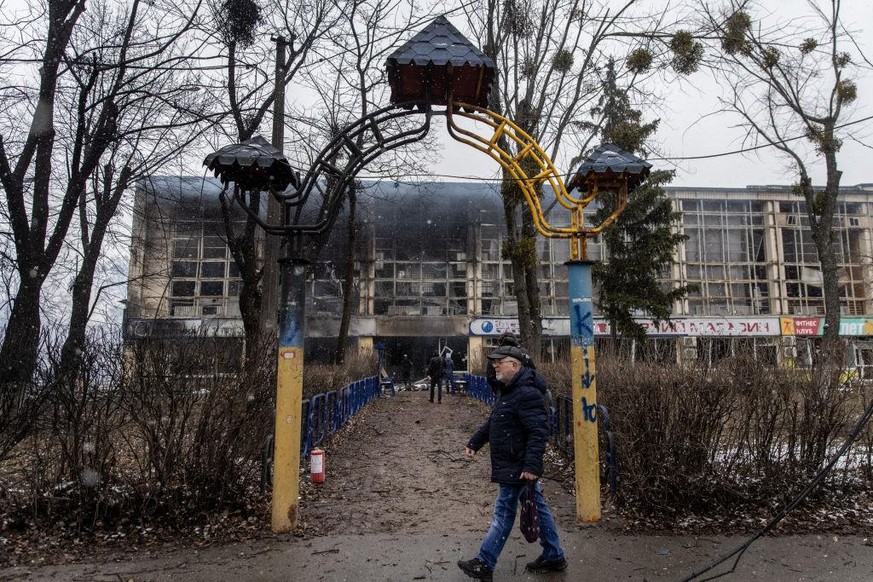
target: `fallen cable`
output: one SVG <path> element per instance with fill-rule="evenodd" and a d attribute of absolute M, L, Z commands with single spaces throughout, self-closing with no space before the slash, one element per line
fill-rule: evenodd
<path fill-rule="evenodd" d="M 871 400 L 861 417 L 840 448 L 827 464 L 791 503 L 784 508 L 765 526 L 744 543 L 726 555 L 720 558 L 706 567 L 681 580 L 684 582 L 689 582 L 720 565 L 736 555 L 736 559 L 730 569 L 722 573 L 701 580 L 698 582 L 707 582 L 735 572 L 737 566 L 745 551 L 759 538 L 771 530 L 806 498 L 820 483 L 858 437 L 866 424 L 873 415 L 873 400 Z"/>

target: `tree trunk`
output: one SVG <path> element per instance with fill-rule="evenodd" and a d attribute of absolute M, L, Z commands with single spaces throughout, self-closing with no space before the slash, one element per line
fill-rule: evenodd
<path fill-rule="evenodd" d="M 505 247 L 508 252 L 508 258 L 511 262 L 512 276 L 514 287 L 514 293 L 517 303 L 517 311 L 520 339 L 523 346 L 528 347 L 532 335 L 530 323 L 532 315 L 529 302 L 527 288 L 527 280 L 525 274 L 525 266 L 519 248 L 523 239 L 520 235 L 520 230 L 517 225 L 516 216 L 518 204 L 512 196 L 504 196 L 503 200 L 507 239 Z M 509 176 L 504 176 L 504 180 L 513 180 Z"/>
<path fill-rule="evenodd" d="M 72 305 L 68 333 L 62 349 L 59 373 L 62 379 L 73 380 L 77 374 L 78 364 L 85 343 L 91 296 L 91 291 L 97 259 L 96 255 L 89 253 L 85 255 L 83 264 L 78 273 L 72 288 Z"/>
<path fill-rule="evenodd" d="M 835 151 L 828 151 L 825 155 L 827 171 L 827 181 L 824 195 L 826 210 L 822 213 L 821 222 L 818 229 L 818 236 L 813 232 L 817 250 L 821 262 L 825 308 L 825 320 L 824 339 L 829 342 L 838 341 L 841 316 L 838 272 L 837 251 L 834 243 L 833 220 L 836 211 L 840 185 L 841 173 L 837 168 L 836 155 Z"/>
<path fill-rule="evenodd" d="M 531 239 L 533 244 L 533 261 L 525 263 L 524 272 L 527 300 L 529 312 L 527 326 L 527 340 L 524 345 L 535 362 L 540 362 L 542 354 L 542 315 L 538 279 L 538 273 L 539 259 L 536 251 L 537 235 L 529 209 L 525 209 L 523 213 L 523 234 L 525 239 Z"/>
<path fill-rule="evenodd" d="M 33 421 L 41 406 L 42 398 L 28 398 L 28 392 L 38 360 L 40 331 L 41 326 L 39 308 L 40 291 L 42 284 L 41 278 L 22 283 L 17 294 L 7 326 L 0 355 L 0 459 L 4 459 L 14 448 L 32 430 Z"/>
<path fill-rule="evenodd" d="M 72 303 L 68 334 L 61 352 L 60 372 L 61 378 L 76 379 L 78 362 L 85 344 L 87 324 L 89 320 L 94 275 L 108 226 L 115 214 L 124 192 L 127 188 L 131 177 L 131 169 L 125 166 L 119 175 L 117 183 L 113 184 L 113 173 L 112 166 L 108 164 L 104 168 L 104 190 L 102 194 L 103 202 L 95 205 L 98 210 L 90 237 L 83 235 L 83 263 L 75 278 L 72 290 Z M 83 226 L 83 234 L 88 231 Z M 101 198 L 101 192 L 96 195 Z"/>
<path fill-rule="evenodd" d="M 39 342 L 41 327 L 39 304 L 41 289 L 44 279 L 40 277 L 24 277 L 15 298 L 7 325 L 0 354 L 0 389 L 2 389 L 2 415 L 0 421 L 5 421 L 17 406 L 23 389 L 31 382 L 38 362 Z M 22 273 L 32 272 L 36 267 L 29 269 L 22 269 Z"/>
<path fill-rule="evenodd" d="M 240 287 L 239 304 L 240 312 L 244 330 L 245 338 L 245 356 L 247 362 L 254 361 L 255 356 L 258 352 L 261 339 L 260 317 L 261 307 L 261 293 L 257 283 L 243 281 Z"/>
<path fill-rule="evenodd" d="M 834 228 L 833 223 L 837 208 L 841 176 L 841 172 L 837 169 L 836 152 L 831 148 L 827 148 L 824 154 L 827 171 L 826 187 L 823 193 L 815 194 L 813 211 L 820 210 L 819 221 L 812 230 L 813 238 L 819 257 L 822 274 L 822 287 L 825 309 L 825 321 L 821 349 L 816 355 L 815 368 L 821 375 L 818 385 L 823 386 L 838 382 L 842 371 L 844 350 L 839 334 L 841 315 L 837 251 L 834 242 Z M 832 128 L 828 137 L 832 143 Z"/>
<path fill-rule="evenodd" d="M 353 184 L 349 189 L 348 195 L 349 205 L 347 260 L 342 286 L 343 300 L 343 307 L 340 328 L 335 349 L 334 360 L 335 364 L 342 364 L 344 360 L 346 342 L 350 325 L 351 314 L 353 307 L 353 296 L 352 291 L 354 279 L 354 269 L 356 238 L 355 220 L 356 216 L 356 189 Z"/>
<path fill-rule="evenodd" d="M 843 362 L 843 347 L 839 335 L 841 316 L 837 252 L 834 243 L 834 232 L 833 223 L 837 208 L 841 175 L 837 165 L 835 148 L 827 144 L 833 144 L 833 123 L 825 125 L 823 154 L 827 170 L 827 180 L 824 192 L 816 192 L 811 179 L 802 166 L 800 180 L 801 188 L 806 204 L 811 233 L 818 256 L 822 278 L 822 291 L 824 300 L 825 320 L 821 346 L 813 355 L 813 372 L 815 376 L 815 385 L 824 388 L 838 381 Z"/>

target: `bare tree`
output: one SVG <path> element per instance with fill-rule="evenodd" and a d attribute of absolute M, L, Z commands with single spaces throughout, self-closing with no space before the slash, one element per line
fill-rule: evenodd
<path fill-rule="evenodd" d="M 3 52 L 9 56 L 9 66 L 39 64 L 36 85 L 5 86 L 0 99 L 6 106 L 0 124 L 0 177 L 14 245 L 17 285 L 0 352 L 0 383 L 4 421 L 15 411 L 22 389 L 31 381 L 38 362 L 41 327 L 40 304 L 46 280 L 69 250 L 78 254 L 80 267 L 72 285 L 73 304 L 65 362 L 71 367 L 84 337 L 96 261 L 100 255 L 107 226 L 116 215 L 118 204 L 134 172 L 127 159 L 144 159 L 147 154 L 135 149 L 144 125 L 174 122 L 149 116 L 157 102 L 164 108 L 182 100 L 183 87 L 170 82 L 161 90 L 156 82 L 169 75 L 156 69 L 174 69 L 182 55 L 171 49 L 189 28 L 197 10 L 182 17 L 172 4 L 160 2 L 122 4 L 111 1 L 92 3 L 86 17 L 84 1 L 48 2 L 46 11 L 33 4 L 26 20 L 4 22 L 5 33 L 16 29 L 17 35 L 4 35 Z M 81 245 L 74 242 L 77 228 Z"/>
<path fill-rule="evenodd" d="M 669 51 L 668 38 L 663 36 L 665 12 L 646 13 L 642 1 L 628 0 L 619 3 L 582 0 L 481 0 L 467 9 L 470 30 L 480 31 L 480 44 L 497 65 L 498 73 L 489 102 L 490 109 L 512 120 L 543 147 L 554 163 L 571 165 L 577 155 L 589 148 L 597 133 L 587 126 L 585 131 L 578 131 L 587 111 L 595 106 L 601 91 L 601 79 L 607 59 L 612 56 L 629 66 L 621 69 L 620 77 L 628 87 L 639 75 L 648 71 L 657 55 Z M 504 171 L 503 195 L 507 238 L 503 253 L 511 262 L 522 342 L 538 357 L 540 351 L 542 327 L 538 288 L 535 226 L 519 188 Z"/>
<path fill-rule="evenodd" d="M 189 45 L 182 38 L 191 30 L 192 18 L 175 15 L 176 27 L 170 28 L 167 20 L 174 15 L 161 10 L 156 14 L 140 10 L 140 2 L 135 0 L 129 8 L 108 4 L 85 14 L 74 33 L 68 53 L 70 75 L 60 99 L 63 104 L 57 124 L 63 128 L 64 142 L 92 144 L 108 140 L 101 152 L 101 166 L 94 169 L 79 193 L 77 207 L 77 244 L 71 246 L 79 264 L 71 288 L 71 311 L 68 334 L 62 350 L 61 376 L 70 376 L 75 369 L 85 341 L 85 330 L 93 310 L 92 293 L 96 268 L 103 253 L 104 242 L 133 181 L 147 176 L 181 154 L 203 132 L 210 99 L 196 91 L 196 73 L 178 65 Z"/>
<path fill-rule="evenodd" d="M 839 353 L 840 299 L 837 250 L 834 244 L 834 220 L 840 196 L 839 152 L 844 141 L 857 133 L 852 121 L 853 106 L 858 96 L 855 80 L 862 70 L 871 68 L 869 61 L 863 54 L 853 32 L 843 21 L 840 0 L 808 0 L 808 15 L 774 19 L 772 14 L 766 14 L 758 2 L 732 0 L 716 4 L 702 3 L 702 13 L 706 15 L 705 30 L 715 48 L 709 56 L 711 67 L 725 91 L 721 102 L 725 110 L 739 116 L 746 131 L 745 138 L 748 146 L 770 145 L 783 155 L 787 166 L 797 175 L 797 191 L 804 199 L 809 226 L 821 266 L 825 311 L 824 348 L 819 355 L 828 358 L 818 363 L 832 362 Z M 825 188 L 813 186 L 813 173 L 824 169 Z"/>
<path fill-rule="evenodd" d="M 0 134 L 0 182 L 3 186 L 15 248 L 18 285 L 0 351 L 0 386 L 3 391 L 4 412 L 9 413 L 10 403 L 22 385 L 30 381 L 37 363 L 41 321 L 39 311 L 41 289 L 62 247 L 75 207 L 77 189 L 63 199 L 54 217 L 54 228 L 49 224 L 52 202 L 52 180 L 56 137 L 54 124 L 55 102 L 64 52 L 74 29 L 85 8 L 85 1 L 68 0 L 50 3 L 45 14 L 46 34 L 41 43 L 40 75 L 37 93 L 31 100 L 32 93 L 25 87 L 12 87 L 19 99 L 28 99 L 22 107 L 23 118 L 30 118 L 29 127 L 24 128 L 20 122 Z M 13 99 L 8 97 L 3 100 L 8 103 Z"/>
<path fill-rule="evenodd" d="M 216 128 L 219 135 L 241 142 L 251 138 L 274 111 L 276 93 L 274 80 L 276 76 L 270 67 L 275 61 L 277 51 L 284 51 L 284 65 L 278 75 L 281 83 L 286 87 L 305 69 L 310 52 L 335 24 L 339 6 L 330 0 L 316 0 L 310 3 L 299 3 L 286 0 L 212 0 L 212 17 L 204 26 L 225 66 L 207 73 L 203 84 L 227 105 Z M 240 270 L 241 283 L 239 303 L 245 334 L 247 355 L 254 354 L 262 335 L 262 281 L 265 267 L 273 269 L 276 265 L 264 265 L 259 253 L 262 237 L 254 219 L 250 215 L 241 227 L 235 227 L 227 208 L 228 200 L 222 198 L 227 242 L 232 255 Z M 257 215 L 261 202 L 256 195 L 251 201 L 251 210 Z"/>

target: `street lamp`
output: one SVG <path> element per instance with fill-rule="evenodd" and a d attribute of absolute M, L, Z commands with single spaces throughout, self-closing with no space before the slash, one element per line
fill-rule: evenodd
<path fill-rule="evenodd" d="M 601 516 L 599 458 L 596 406 L 597 402 L 591 266 L 594 262 L 587 259 L 587 239 L 596 236 L 616 220 L 627 204 L 629 193 L 649 175 L 651 164 L 609 143 L 597 147 L 582 163 L 568 184 L 570 190 L 579 189 L 584 194 L 577 202 L 575 210 L 578 214 L 574 221 L 577 227 L 576 235 L 571 239 L 571 259 L 568 263 L 570 313 L 572 399 L 574 404 L 574 442 L 577 518 L 584 522 L 598 522 Z M 582 210 L 597 198 L 614 196 L 614 207 L 611 215 L 597 225 L 585 226 Z"/>
<path fill-rule="evenodd" d="M 257 193 L 263 191 L 268 191 L 275 194 L 283 191 L 296 181 L 295 175 L 284 154 L 261 136 L 255 136 L 243 142 L 225 146 L 207 156 L 203 162 L 224 185 L 234 184 L 236 192 L 248 191 Z"/>
<path fill-rule="evenodd" d="M 278 326 L 277 379 L 274 445 L 272 510 L 271 526 L 275 533 L 289 532 L 296 524 L 299 512 L 298 497 L 298 472 L 300 461 L 300 428 L 302 420 L 302 387 L 304 350 L 305 294 L 305 261 L 298 257 L 289 257 L 279 261 L 281 286 L 278 308 Z M 299 182 L 284 155 L 263 138 L 258 136 L 242 143 L 226 146 L 206 157 L 204 164 L 218 176 L 225 187 L 232 183 L 234 200 L 269 234 L 290 235 L 296 233 L 295 225 L 288 225 L 283 221 L 273 225 L 260 216 L 260 206 L 254 198 L 258 198 L 261 191 L 267 191 L 284 205 L 290 196 L 282 193 L 290 186 L 297 186 Z"/>

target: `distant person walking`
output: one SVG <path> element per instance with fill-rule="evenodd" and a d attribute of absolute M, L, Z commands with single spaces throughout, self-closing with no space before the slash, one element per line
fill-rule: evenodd
<path fill-rule="evenodd" d="M 444 359 L 444 378 L 446 381 L 446 387 L 447 393 L 455 394 L 454 375 L 454 363 L 450 352 L 446 352 Z"/>
<path fill-rule="evenodd" d="M 427 375 L 430 382 L 430 396 L 429 401 L 433 404 L 435 388 L 437 393 L 437 402 L 441 404 L 442 392 L 442 380 L 445 366 L 444 359 L 440 356 L 438 351 L 435 351 L 428 364 L 427 369 Z"/>
<path fill-rule="evenodd" d="M 490 527 L 481 544 L 478 555 L 470 560 L 459 560 L 458 565 L 469 577 L 491 582 L 496 564 L 514 524 L 520 497 L 529 481 L 535 482 L 535 501 L 539 517 L 541 556 L 526 565 L 527 570 L 536 573 L 565 570 L 568 565 L 560 545 L 557 528 L 538 481 L 543 472 L 543 457 L 549 433 L 547 413 L 543 398 L 545 385 L 535 380 L 536 372 L 522 363 L 530 359 L 519 347 L 506 345 L 498 348 L 487 356 L 494 369 L 499 394 L 489 418 L 475 433 L 466 445 L 465 455 L 470 460 L 486 443 L 490 443 L 491 481 L 500 484 Z"/>
<path fill-rule="evenodd" d="M 411 377 L 413 364 L 412 360 L 409 358 L 408 354 L 403 354 L 400 365 L 401 379 L 404 385 L 404 388 L 408 389 L 411 381 Z"/>

